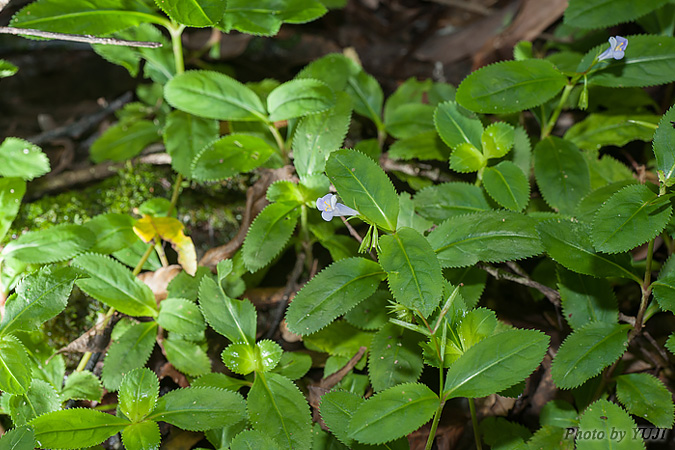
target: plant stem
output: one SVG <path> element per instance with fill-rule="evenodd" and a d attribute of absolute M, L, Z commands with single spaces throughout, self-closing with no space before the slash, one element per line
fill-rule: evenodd
<path fill-rule="evenodd" d="M 439 404 L 439 405 L 434 415 L 433 421 L 430 430 L 428 439 L 424 450 L 431 450 L 441 415 L 443 409 L 445 404 L 443 399 Z"/>
<path fill-rule="evenodd" d="M 181 185 L 183 181 L 183 177 L 181 174 L 177 174 L 174 184 L 172 195 L 170 202 L 170 205 L 167 211 L 167 216 L 170 216 L 173 212 L 176 206 L 180 192 Z"/>
<path fill-rule="evenodd" d="M 286 151 L 285 144 L 284 140 L 279 132 L 279 130 L 273 125 L 275 124 L 268 124 L 269 128 L 276 142 L 280 152 L 283 157 L 286 158 Z"/>
<path fill-rule="evenodd" d="M 305 255 L 305 266 L 308 272 L 311 271 L 311 267 L 313 262 L 312 245 L 311 241 L 308 227 L 307 206 L 303 204 L 301 207 L 301 230 L 303 243 L 303 247 Z"/>
<path fill-rule="evenodd" d="M 186 26 L 180 24 L 172 23 L 171 27 L 167 27 L 170 33 L 172 42 L 172 47 L 176 72 L 176 74 L 180 74 L 184 72 L 184 61 L 182 43 L 182 33 Z"/>
<path fill-rule="evenodd" d="M 655 239 L 649 241 L 646 260 L 644 280 L 641 286 L 642 294 L 641 301 L 638 313 L 636 317 L 635 325 L 633 330 L 631 333 L 631 338 L 636 335 L 641 331 L 643 325 L 644 315 L 647 308 L 649 298 L 651 294 L 651 277 L 653 254 Z"/>
<path fill-rule="evenodd" d="M 570 83 L 572 84 L 567 84 L 563 90 L 562 94 L 557 106 L 546 125 L 542 130 L 541 135 L 541 140 L 549 136 L 557 121 L 559 117 L 563 107 L 571 92 L 573 88 L 575 83 Z"/>
<path fill-rule="evenodd" d="M 471 414 L 472 423 L 476 445 L 476 450 L 482 450 L 482 446 L 479 432 L 475 406 L 475 400 L 472 398 L 468 398 L 469 406 Z"/>

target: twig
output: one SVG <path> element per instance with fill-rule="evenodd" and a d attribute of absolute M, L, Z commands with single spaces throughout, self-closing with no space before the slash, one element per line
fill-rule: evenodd
<path fill-rule="evenodd" d="M 275 310 L 273 319 L 267 332 L 265 335 L 265 339 L 272 339 L 276 331 L 280 324 L 289 301 L 291 294 L 297 290 L 297 283 L 302 271 L 305 259 L 305 253 L 299 253 L 292 271 L 289 275 L 287 283 L 281 300 Z"/>
<path fill-rule="evenodd" d="M 362 243 L 362 238 L 345 218 L 341 216 L 342 217 L 340 217 L 347 228 L 351 236 L 355 238 L 359 243 L 359 244 Z"/>
<path fill-rule="evenodd" d="M 504 279 L 539 290 L 543 295 L 547 297 L 550 302 L 560 308 L 560 294 L 556 290 L 530 279 L 531 278 L 516 275 L 486 264 L 480 264 L 479 267 L 487 272 L 496 279 Z"/>
<path fill-rule="evenodd" d="M 43 31 L 39 30 L 10 27 L 0 27 L 0 34 L 6 34 L 22 36 L 28 36 L 62 40 L 66 41 L 79 42 L 94 44 L 112 45 L 132 47 L 153 48 L 157 48 L 163 45 L 157 42 L 131 41 L 112 38 L 97 37 L 89 35 L 78 35 Z"/>
<path fill-rule="evenodd" d="M 441 4 L 465 10 L 470 12 L 475 13 L 486 16 L 488 16 L 493 12 L 489 9 L 481 5 L 478 5 L 470 1 L 460 0 L 430 0 L 430 1 Z"/>
<path fill-rule="evenodd" d="M 58 137 L 67 136 L 71 138 L 78 138 L 94 126 L 101 122 L 107 116 L 111 113 L 119 109 L 128 102 L 132 100 L 132 92 L 127 92 L 112 101 L 105 107 L 94 113 L 86 116 L 71 124 L 52 129 L 28 138 L 27 140 L 37 145 L 40 145 L 53 139 Z"/>
<path fill-rule="evenodd" d="M 427 164 L 421 163 L 414 164 L 412 163 L 406 163 L 393 160 L 383 155 L 379 160 L 381 165 L 385 171 L 396 171 L 401 172 L 407 175 L 424 177 L 436 182 L 448 182 L 453 180 L 451 177 L 444 173 L 439 169 Z"/>

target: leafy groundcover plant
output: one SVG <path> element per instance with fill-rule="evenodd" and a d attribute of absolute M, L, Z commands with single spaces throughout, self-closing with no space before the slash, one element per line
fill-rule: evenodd
<path fill-rule="evenodd" d="M 447 403 L 469 409 L 476 448 L 537 449 L 643 449 L 647 440 L 663 439 L 673 423 L 671 352 L 675 352 L 675 336 L 649 324 L 656 319 L 672 327 L 675 304 L 673 189 L 675 182 L 675 109 L 662 114 L 643 88 L 675 82 L 674 7 L 668 2 L 570 0 L 557 41 L 545 42 L 540 50 L 521 42 L 513 59 L 471 72 L 459 86 L 409 79 L 386 99 L 378 82 L 344 54 L 329 54 L 305 66 L 292 80 L 243 83 L 213 68 L 186 70 L 181 37 L 186 28 L 210 27 L 217 31 L 275 35 L 282 24 L 313 21 L 328 11 L 320 1 L 38 0 L 19 10 L 10 23 L 18 34 L 60 33 L 111 38 L 119 45 L 93 44 L 102 57 L 148 79 L 137 91 L 138 101 L 128 105 L 90 148 L 93 162 L 131 160 L 151 143 L 162 142 L 176 174 L 171 199 L 155 198 L 124 214 L 103 213 L 82 224 L 62 224 L 7 239 L 0 253 L 3 312 L 0 324 L 0 405 L 12 428 L 0 439 L 0 449 L 93 448 L 119 432 L 125 449 L 156 449 L 162 440 L 159 423 L 202 433 L 216 449 L 409 449 L 407 435 L 426 425 L 426 449 L 431 449 Z M 198 266 L 195 248 L 176 212 L 184 182 L 211 184 L 245 173 L 261 174 L 266 198 L 240 247 L 210 266 Z M 62 355 L 48 346 L 43 323 L 64 311 L 74 287 L 109 308 L 96 329 L 111 340 L 103 352 L 85 346 L 80 365 L 68 368 Z M 27 182 L 50 171 L 48 159 L 38 146 L 11 136 L 0 144 L 0 234 L 5 236 L 19 210 Z M 533 288 L 533 295 L 550 304 L 555 332 L 567 337 L 552 344 L 549 330 L 527 329 L 500 321 L 485 289 L 487 283 L 508 290 L 514 281 Z M 527 428 L 514 417 L 478 416 L 475 400 L 494 395 L 526 401 L 526 381 L 534 371 L 558 388 L 539 412 L 539 427 Z M 295 260 L 276 319 L 285 314 L 282 337 L 273 342 L 278 323 L 259 330 L 258 312 L 245 293 L 281 267 Z M 161 298 L 138 277 L 152 259 L 169 266 L 164 244 L 172 246 L 182 271 L 171 280 Z M 379 160 L 432 160 L 450 180 L 436 185 L 419 173 L 385 172 Z M 147 363 L 155 347 L 190 386 L 166 391 Z M 652 142 L 637 158 L 645 166 L 627 166 L 622 148 L 632 141 Z M 377 137 L 358 139 L 352 148 L 341 147 L 356 122 L 372 127 Z M 631 21 L 643 34 L 611 36 L 604 28 Z M 0 76 L 11 76 L 18 68 L 0 60 Z M 557 123 L 562 113 L 575 120 L 563 133 Z M 630 364 L 640 352 L 658 356 L 641 364 Z M 99 403 L 105 391 L 117 400 Z"/>

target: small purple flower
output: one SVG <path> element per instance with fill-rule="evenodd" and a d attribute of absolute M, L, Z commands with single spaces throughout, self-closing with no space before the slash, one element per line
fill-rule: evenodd
<path fill-rule="evenodd" d="M 624 57 L 625 53 L 624 53 L 628 43 L 627 39 L 619 36 L 609 37 L 610 48 L 606 50 L 598 56 L 598 61 L 613 58 L 616 60 L 620 60 Z"/>
<path fill-rule="evenodd" d="M 359 212 L 343 204 L 337 202 L 337 196 L 330 193 L 322 197 L 317 199 L 316 202 L 317 209 L 322 210 L 322 218 L 326 221 L 330 221 L 335 216 L 345 216 L 358 215 Z"/>

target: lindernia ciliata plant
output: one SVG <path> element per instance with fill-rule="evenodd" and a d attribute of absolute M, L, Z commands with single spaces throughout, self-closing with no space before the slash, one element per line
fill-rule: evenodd
<path fill-rule="evenodd" d="M 470 72 L 457 87 L 439 81 L 408 79 L 386 97 L 379 83 L 353 58 L 337 52 L 314 60 L 289 80 L 244 83 L 199 59 L 218 52 L 208 47 L 191 56 L 195 67 L 186 67 L 181 37 L 193 27 L 273 37 L 284 23 L 299 24 L 318 19 L 328 10 L 320 1 L 142 1 L 36 0 L 12 18 L 11 27 L 162 44 L 146 47 L 93 45 L 98 54 L 144 79 L 135 102 L 90 147 L 93 163 L 130 161 L 150 144 L 163 144 L 175 175 L 172 191 L 122 213 L 103 213 L 85 221 L 20 232 L 11 228 L 29 182 L 51 171 L 42 148 L 13 136 L 0 143 L 0 206 L 2 318 L 0 322 L 0 410 L 6 429 L 0 448 L 111 448 L 108 439 L 119 433 L 125 449 L 157 449 L 176 430 L 198 431 L 215 449 L 378 449 L 439 448 L 438 434 L 459 421 L 469 448 L 530 449 L 643 449 L 649 436 L 634 430 L 674 426 L 672 361 L 675 350 L 675 221 L 672 216 L 675 179 L 675 112 L 671 88 L 647 92 L 641 88 L 675 82 L 675 9 L 669 2 L 571 0 L 553 40 L 517 44 L 514 58 Z M 253 183 L 240 237 L 201 259 L 183 219 L 190 210 L 180 202 L 182 192 L 196 185 L 206 189 L 233 178 Z M 89 335 L 63 351 L 80 353 L 74 365 L 48 344 L 49 319 L 69 313 L 69 301 L 77 295 L 106 305 L 97 328 L 104 344 L 90 345 Z M 288 279 L 270 312 L 248 299 Z M 177 262 L 180 272 L 161 290 L 140 280 L 163 276 Z M 629 22 L 643 34 L 608 37 L 607 28 Z M 161 366 L 174 370 L 184 387 L 159 379 Z M 17 67 L 0 60 L 0 76 L 13 76 Z"/>

